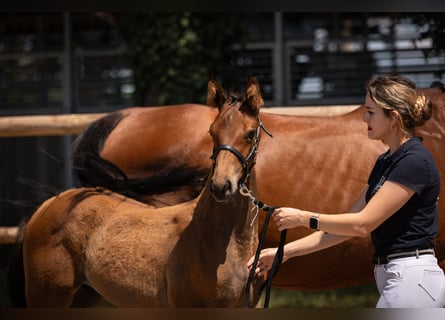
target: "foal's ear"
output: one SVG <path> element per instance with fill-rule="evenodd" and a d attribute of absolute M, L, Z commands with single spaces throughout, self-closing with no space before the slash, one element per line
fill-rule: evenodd
<path fill-rule="evenodd" d="M 208 106 L 221 108 L 220 107 L 226 102 L 228 96 L 226 91 L 219 85 L 213 77 L 209 79 L 208 84 L 207 101 L 206 103 Z"/>
<path fill-rule="evenodd" d="M 258 116 L 260 108 L 264 105 L 264 101 L 263 101 L 259 84 L 256 78 L 257 77 L 252 76 L 251 77 L 250 76 L 246 85 L 246 100 L 242 107 L 241 106 L 242 111 L 254 113 L 253 114 Z"/>

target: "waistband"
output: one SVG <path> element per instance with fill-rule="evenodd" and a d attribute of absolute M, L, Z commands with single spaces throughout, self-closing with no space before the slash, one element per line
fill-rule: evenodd
<path fill-rule="evenodd" d="M 430 248 L 431 249 L 417 249 L 413 251 L 405 252 L 401 252 L 390 254 L 386 256 L 374 256 L 373 259 L 373 264 L 376 265 L 383 265 L 388 263 L 392 260 L 400 258 L 415 257 L 419 257 L 420 255 L 424 255 L 429 254 L 435 256 L 435 252 L 434 249 Z"/>

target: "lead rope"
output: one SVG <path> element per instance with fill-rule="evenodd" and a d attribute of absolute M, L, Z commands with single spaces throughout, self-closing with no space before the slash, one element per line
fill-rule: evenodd
<path fill-rule="evenodd" d="M 257 219 L 258 209 L 266 210 L 266 217 L 261 232 L 253 264 L 249 273 L 245 290 L 244 303 L 244 307 L 249 307 L 250 295 L 250 287 L 253 280 L 261 251 L 264 239 L 270 220 L 270 218 L 273 212 L 277 207 L 269 206 L 260 201 L 255 198 L 245 185 L 240 185 L 240 192 L 241 194 L 250 198 L 257 212 L 253 220 Z M 268 308 L 269 304 L 272 281 L 281 266 L 282 261 L 287 230 L 282 230 L 280 236 L 280 241 L 271 269 L 265 282 L 261 286 L 259 291 L 262 292 L 266 286 L 266 291 L 264 304 L 264 308 Z"/>

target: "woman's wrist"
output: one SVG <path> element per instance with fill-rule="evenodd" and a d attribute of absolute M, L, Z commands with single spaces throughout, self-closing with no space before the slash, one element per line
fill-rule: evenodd
<path fill-rule="evenodd" d="M 284 263 L 288 260 L 293 257 L 291 252 L 289 252 L 290 248 L 289 247 L 285 245 L 283 248 L 283 254 L 282 263 Z M 278 248 L 277 249 L 278 251 Z"/>
<path fill-rule="evenodd" d="M 318 213 L 313 213 L 309 212 L 308 224 L 307 224 L 310 229 L 317 230 L 317 231 L 320 230 L 320 214 Z"/>

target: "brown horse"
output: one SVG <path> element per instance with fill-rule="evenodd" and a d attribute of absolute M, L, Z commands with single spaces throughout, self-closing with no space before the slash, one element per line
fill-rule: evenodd
<path fill-rule="evenodd" d="M 255 164 L 262 125 L 259 119 L 259 109 L 263 103 L 258 83 L 254 77 L 247 82 L 246 95 L 238 99 L 228 94 L 213 80 L 208 81 L 208 102 L 218 107 L 214 122 L 209 127 L 210 137 L 213 142 L 212 169 L 205 186 L 197 198 L 174 206 L 155 208 L 103 188 L 83 188 L 71 189 L 45 201 L 31 217 L 24 230 L 23 251 L 27 302 L 29 307 L 69 307 L 78 291 L 84 283 L 93 288 L 105 299 L 116 306 L 131 307 L 137 306 L 160 307 L 243 307 L 248 271 L 246 263 L 255 252 L 258 241 L 258 222 L 250 198 L 239 193 L 239 186 L 255 191 L 255 173 L 252 169 Z M 254 307 L 259 300 L 260 286 L 265 279 L 254 279 L 249 304 Z"/>
<path fill-rule="evenodd" d="M 202 105 L 185 105 L 151 108 L 129 108 L 110 114 L 92 123 L 77 139 L 74 145 L 74 167 L 84 185 L 101 185 L 142 200 L 154 206 L 170 205 L 194 198 L 201 189 L 211 166 L 210 151 L 211 139 L 204 134 L 218 110 Z M 264 150 L 256 165 L 258 198 L 271 205 L 288 206 L 327 213 L 343 212 L 348 210 L 356 196 L 365 184 L 370 170 L 378 155 L 387 148 L 381 143 L 367 139 L 366 126 L 362 120 L 363 111 L 363 106 L 347 114 L 331 117 L 316 117 L 281 115 L 261 112 L 264 126 L 273 132 L 273 138 L 264 137 L 262 143 Z M 294 258 L 283 264 L 273 282 L 274 287 L 303 290 L 322 290 L 371 283 L 373 279 L 371 259 L 372 246 L 369 238 L 353 238 L 345 243 L 310 255 Z M 441 85 L 419 90 L 427 96 L 433 105 L 433 118 L 419 131 L 424 138 L 425 145 L 432 153 L 438 165 L 442 178 L 440 199 L 445 199 L 445 95 Z M 441 266 L 445 269 L 445 200 L 439 201 L 440 223 L 436 250 Z M 266 234 L 264 246 L 277 246 L 280 236 L 279 232 L 272 223 Z M 289 231 L 287 236 L 288 242 L 301 237 L 311 232 L 304 228 Z M 260 211 L 260 223 L 264 222 L 264 213 Z"/>

